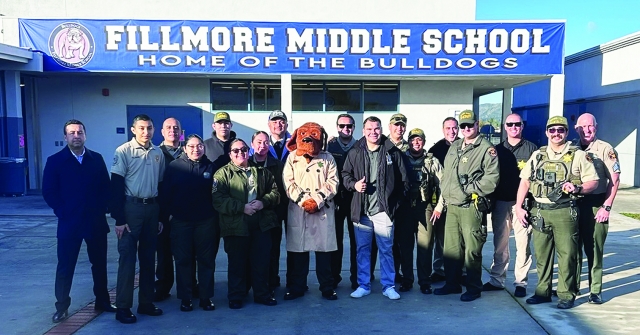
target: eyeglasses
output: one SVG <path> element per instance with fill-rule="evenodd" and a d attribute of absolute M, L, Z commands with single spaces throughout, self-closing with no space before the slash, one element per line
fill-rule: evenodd
<path fill-rule="evenodd" d="M 230 151 L 235 154 L 243 153 L 243 154 L 247 153 L 249 149 L 246 147 L 244 147 L 239 149 L 237 148 L 231 149 Z"/>
<path fill-rule="evenodd" d="M 507 122 L 506 125 L 508 127 L 520 127 L 522 126 L 522 122 Z"/>
<path fill-rule="evenodd" d="M 202 144 L 199 144 L 195 145 L 186 145 L 187 149 L 193 150 L 197 148 L 198 149 L 203 149 L 204 147 L 204 145 Z"/>
<path fill-rule="evenodd" d="M 338 124 L 338 126 L 340 129 L 344 129 L 346 127 L 348 129 L 352 129 L 354 126 L 354 124 Z"/>
<path fill-rule="evenodd" d="M 466 128 L 470 129 L 474 127 L 474 124 L 460 124 L 460 129 L 468 129 Z"/>
<path fill-rule="evenodd" d="M 564 127 L 558 127 L 560 128 L 548 128 L 547 131 L 551 134 L 556 134 L 554 133 L 563 134 L 567 131 L 566 130 Z"/>

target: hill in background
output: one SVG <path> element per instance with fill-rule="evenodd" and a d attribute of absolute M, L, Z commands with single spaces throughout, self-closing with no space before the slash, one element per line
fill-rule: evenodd
<path fill-rule="evenodd" d="M 494 126 L 497 130 L 501 129 L 502 117 L 502 103 L 484 103 L 479 106 L 480 107 L 479 114 L 480 124 L 483 125 L 488 123 Z"/>

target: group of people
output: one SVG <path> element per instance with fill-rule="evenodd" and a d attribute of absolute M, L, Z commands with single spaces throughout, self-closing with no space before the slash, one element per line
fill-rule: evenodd
<path fill-rule="evenodd" d="M 340 114 L 336 121 L 337 136 L 331 138 L 316 124 L 289 134 L 287 114 L 277 110 L 268 115 L 268 132 L 256 131 L 249 143 L 237 138 L 228 112 L 215 113 L 212 138 L 205 140 L 193 133 L 181 141 L 182 129 L 177 118 L 167 118 L 162 125 L 163 144 L 153 146 L 154 122 L 146 115 L 135 116 L 131 128 L 134 137 L 116 149 L 109 176 L 103 156 L 85 147 L 86 129 L 80 120 L 69 120 L 62 129 L 67 146 L 47 159 L 43 179 L 43 196 L 58 218 L 58 262 L 55 287 L 56 305 L 53 323 L 68 318 L 71 283 L 82 240 L 86 243 L 94 280 L 95 310 L 114 312 L 121 323 L 134 323 L 138 319 L 132 312 L 136 257 L 139 262 L 138 314 L 158 316 L 164 312 L 153 304 L 169 297 L 175 281 L 181 311 L 193 311 L 192 299 L 198 299 L 202 310 L 213 311 L 215 261 L 222 237 L 228 260 L 228 299 L 230 309 L 241 309 L 250 289 L 255 303 L 276 306 L 275 289 L 281 284 L 279 264 L 284 222 L 287 243 L 286 300 L 301 298 L 308 291 L 309 251 L 315 251 L 316 271 L 323 299 L 337 300 L 336 288 L 341 281 L 345 220 L 350 242 L 350 280 L 353 299 L 369 295 L 378 258 L 382 294 L 393 301 L 414 288 L 414 267 L 421 294 L 461 294 L 461 301 L 474 301 L 482 292 L 504 290 L 510 258 L 508 237 L 513 229 L 516 247 L 514 296 L 525 297 L 531 262 L 531 236 L 536 255 L 538 278 L 535 294 L 525 301 L 530 304 L 551 302 L 554 253 L 558 261 L 558 309 L 572 308 L 579 289 L 583 249 L 587 257 L 590 303 L 602 303 L 602 261 L 610 211 L 618 189 L 620 169 L 618 156 L 612 146 L 596 137 L 597 124 L 594 116 L 585 112 L 574 125 L 580 138 L 573 143 L 567 141 L 569 125 L 565 117 L 552 116 L 545 127 L 549 145 L 539 148 L 522 137 L 524 122 L 518 114 L 509 114 L 504 123 L 505 140 L 495 146 L 480 135 L 477 116 L 469 109 L 442 121 L 443 138 L 427 150 L 424 131 L 415 127 L 404 140 L 408 118 L 395 113 L 388 122 L 389 136 L 382 135 L 382 121 L 374 115 L 363 120 L 362 138 L 356 140 L 356 123 L 350 114 Z M 108 226 L 105 215 L 109 212 L 115 221 L 119 257 L 115 306 L 108 300 L 106 264 Z M 494 252 L 489 281 L 482 284 L 482 249 L 486 239 L 489 212 L 493 231 Z M 313 143 L 322 147 L 302 152 L 302 147 Z M 434 290 L 432 284 L 443 281 L 445 285 Z"/>

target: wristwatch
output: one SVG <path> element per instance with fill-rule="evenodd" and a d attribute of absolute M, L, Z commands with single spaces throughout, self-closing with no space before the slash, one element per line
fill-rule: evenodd
<path fill-rule="evenodd" d="M 611 206 L 602 205 L 601 208 L 603 208 L 608 212 L 612 211 L 611 210 Z"/>

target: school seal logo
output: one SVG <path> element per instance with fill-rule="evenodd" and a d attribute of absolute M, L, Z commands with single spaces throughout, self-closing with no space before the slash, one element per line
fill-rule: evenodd
<path fill-rule="evenodd" d="M 83 67 L 90 62 L 95 52 L 95 42 L 93 37 L 87 28 L 78 23 L 67 22 L 59 25 L 51 32 L 49 39 L 49 50 L 52 57 L 58 64 L 66 68 L 74 69 Z"/>

